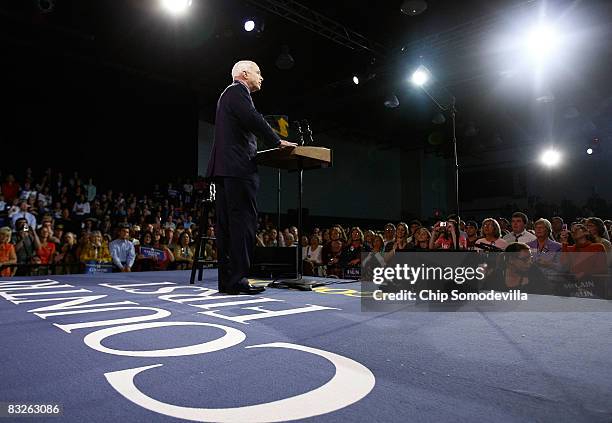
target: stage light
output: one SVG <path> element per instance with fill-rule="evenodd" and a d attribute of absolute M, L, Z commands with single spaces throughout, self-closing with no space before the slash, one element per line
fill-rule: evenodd
<path fill-rule="evenodd" d="M 162 0 L 162 4 L 164 8 L 168 11 L 173 14 L 178 15 L 185 13 L 192 3 L 192 0 Z"/>
<path fill-rule="evenodd" d="M 419 67 L 412 75 L 411 79 L 412 83 L 420 87 L 427 83 L 429 79 L 429 75 L 427 71 L 422 67 Z"/>
<path fill-rule="evenodd" d="M 542 164 L 548 167 L 552 167 L 556 166 L 560 163 L 561 159 L 561 154 L 557 151 L 553 149 L 551 149 L 546 151 L 541 155 L 540 160 Z"/>
<path fill-rule="evenodd" d="M 358 76 L 354 75 L 356 76 L 353 76 L 352 80 L 355 85 L 358 85 L 359 84 L 359 80 Z"/>
<path fill-rule="evenodd" d="M 246 22 L 245 20 L 244 27 L 245 31 L 250 32 L 254 30 L 255 28 L 255 22 L 252 20 L 247 20 Z"/>
<path fill-rule="evenodd" d="M 398 97 L 394 94 L 391 94 L 385 98 L 384 105 L 387 108 L 395 108 L 399 107 L 399 101 Z"/>
<path fill-rule="evenodd" d="M 529 54 L 535 59 L 541 59 L 553 54 L 559 45 L 559 35 L 555 29 L 549 25 L 542 24 L 533 28 L 527 35 L 525 42 L 525 46 Z"/>
<path fill-rule="evenodd" d="M 427 2 L 423 0 L 405 0 L 401 6 L 401 12 L 407 15 L 411 16 L 415 16 L 420 14 L 427 9 Z"/>
<path fill-rule="evenodd" d="M 587 148 L 586 152 L 588 156 L 589 155 L 592 155 L 593 153 L 593 149 L 591 148 Z"/>

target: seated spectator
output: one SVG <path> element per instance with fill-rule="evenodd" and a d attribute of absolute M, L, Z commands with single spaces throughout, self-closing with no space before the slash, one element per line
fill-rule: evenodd
<path fill-rule="evenodd" d="M 345 269 L 353 268 L 354 269 L 359 268 L 361 263 L 361 253 L 369 251 L 363 244 L 363 240 L 364 236 L 363 233 L 359 227 L 353 227 L 350 231 L 350 241 L 343 247 L 343 251 L 341 259 L 342 264 Z M 357 275 L 358 271 L 352 274 Z"/>
<path fill-rule="evenodd" d="M 487 218 L 483 220 L 482 229 L 483 237 L 479 239 L 475 242 L 475 249 L 480 251 L 484 250 L 501 251 L 505 250 L 508 244 L 504 239 L 500 238 L 501 230 L 499 223 L 494 218 Z"/>
<path fill-rule="evenodd" d="M 592 235 L 585 225 L 581 224 L 576 224 L 572 226 L 572 236 L 575 242 L 573 246 L 568 245 L 567 241 L 569 234 L 567 230 L 562 231 L 561 235 L 562 253 L 583 253 L 578 255 L 566 254 L 562 254 L 561 259 L 561 263 L 566 266 L 577 281 L 590 281 L 594 276 L 607 274 L 607 259 L 604 246 L 599 243 L 595 243 Z"/>
<path fill-rule="evenodd" d="M 592 217 L 587 219 L 585 225 L 589 231 L 593 239 L 593 242 L 602 244 L 603 245 L 607 255 L 608 265 L 612 264 L 612 244 L 610 243 L 608 231 L 607 230 L 602 219 L 596 217 Z"/>
<path fill-rule="evenodd" d="M 136 258 L 134 245 L 129 239 L 129 226 L 122 226 L 119 230 L 118 238 L 112 241 L 109 246 L 110 254 L 111 252 L 112 261 L 116 271 L 125 272 L 130 272 L 134 264 Z"/>
<path fill-rule="evenodd" d="M 385 262 L 389 263 L 394 255 L 399 252 L 406 252 L 410 250 L 407 239 L 409 230 L 407 225 L 403 222 L 399 222 L 395 230 L 395 240 L 392 245 L 390 251 L 386 252 L 385 257 Z M 385 247 L 385 251 L 386 251 L 388 243 Z"/>
<path fill-rule="evenodd" d="M 413 236 L 413 242 L 409 244 L 409 249 L 416 251 L 421 251 L 421 250 L 425 251 L 429 250 L 429 246 L 431 235 L 429 231 L 424 227 L 418 228 Z"/>
<path fill-rule="evenodd" d="M 384 240 L 382 236 L 383 235 L 375 234 L 372 241 L 372 248 L 371 250 L 364 260 L 362 264 L 363 273 L 361 279 L 363 280 L 372 281 L 374 274 L 374 268 L 379 267 L 385 267 L 384 254 Z"/>
<path fill-rule="evenodd" d="M 37 222 L 35 216 L 27 210 L 29 209 L 27 201 L 21 201 L 19 204 L 19 211 L 15 213 L 11 216 L 12 226 L 14 229 L 17 219 L 25 219 L 30 228 L 37 229 Z"/>
<path fill-rule="evenodd" d="M 483 280 L 482 285 L 483 290 L 507 291 L 514 290 L 535 294 L 553 294 L 554 290 L 553 286 L 546 277 L 533 262 L 530 247 L 522 243 L 510 243 L 506 248 L 505 252 L 499 266 Z"/>
<path fill-rule="evenodd" d="M 168 246 L 169 249 L 174 250 L 174 249 L 176 245 L 178 235 L 175 235 L 175 229 L 169 227 L 164 229 L 164 232 L 163 243 Z"/>
<path fill-rule="evenodd" d="M 11 229 L 8 227 L 2 227 L 0 230 L 0 277 L 9 277 L 13 275 L 15 271 L 15 268 L 7 267 L 1 267 L 4 265 L 17 264 L 17 258 L 14 245 L 10 243 L 11 235 Z"/>
<path fill-rule="evenodd" d="M 310 238 L 310 242 L 308 246 L 302 250 L 303 254 L 304 266 L 304 274 L 311 276 L 319 275 L 318 271 L 318 267 L 323 264 L 322 259 L 322 247 L 319 243 L 319 239 L 317 235 L 312 235 Z"/>
<path fill-rule="evenodd" d="M 521 212 L 515 212 L 512 216 L 512 221 L 511 225 L 512 229 L 511 233 L 507 234 L 503 238 L 507 243 L 514 242 L 518 242 L 526 244 L 536 239 L 535 235 L 534 235 L 526 230 L 526 226 L 528 221 L 527 215 Z"/>
<path fill-rule="evenodd" d="M 164 258 L 160 261 L 157 262 L 156 270 L 166 270 L 175 260 L 175 258 L 172 251 L 169 247 L 165 242 L 161 235 L 161 229 L 153 229 L 153 248 L 160 250 L 164 252 Z"/>
<path fill-rule="evenodd" d="M 364 246 L 368 246 L 366 247 L 371 250 L 373 242 L 374 237 L 375 235 L 374 231 L 370 230 L 366 230 L 364 233 Z"/>
<path fill-rule="evenodd" d="M 384 230 L 383 237 L 385 242 L 384 251 L 389 253 L 392 249 L 395 242 L 396 230 L 396 226 L 392 223 L 387 223 L 384 228 Z"/>
<path fill-rule="evenodd" d="M 410 221 L 409 226 L 410 233 L 408 239 L 409 244 L 413 241 L 413 237 L 417 229 L 421 228 L 422 227 L 422 223 L 418 220 L 414 219 L 415 220 Z"/>
<path fill-rule="evenodd" d="M 445 250 L 451 250 L 455 249 L 456 241 L 456 235 L 455 226 L 452 220 L 445 222 L 438 222 L 434 225 L 431 238 L 430 239 L 430 246 L 429 246 L 431 250 L 436 250 L 440 249 Z"/>
<path fill-rule="evenodd" d="M 183 232 L 179 237 L 177 244 L 174 249 L 173 253 L 175 261 L 177 265 L 177 269 L 190 269 L 192 266 L 194 258 L 194 251 L 190 244 L 190 237 L 188 233 Z"/>
<path fill-rule="evenodd" d="M 475 244 L 479 237 L 478 230 L 478 226 L 477 222 L 471 220 L 466 222 L 465 226 L 466 236 L 466 250 L 470 250 L 470 251 L 475 249 Z"/>
<path fill-rule="evenodd" d="M 550 221 L 551 221 L 552 228 L 553 230 L 552 235 L 554 240 L 558 242 L 560 242 L 560 236 L 562 229 L 563 231 L 564 222 L 563 218 L 558 216 L 554 216 Z"/>
<path fill-rule="evenodd" d="M 339 238 L 330 242 L 330 248 L 328 258 L 326 262 L 326 275 L 339 278 L 343 278 L 343 269 L 340 263 L 340 259 L 342 252 L 342 242 Z"/>
<path fill-rule="evenodd" d="M 76 235 L 70 232 L 63 235 L 62 242 L 57 249 L 58 253 L 55 257 L 55 263 L 62 265 L 58 268 L 64 273 L 69 274 L 78 273 L 79 269 L 78 243 Z"/>

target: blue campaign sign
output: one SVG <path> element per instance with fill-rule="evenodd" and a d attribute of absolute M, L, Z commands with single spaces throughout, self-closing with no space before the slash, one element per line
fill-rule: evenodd
<path fill-rule="evenodd" d="M 89 261 L 85 263 L 86 274 L 107 273 L 112 273 L 112 264 L 110 263 L 102 263 L 95 261 Z"/>
<path fill-rule="evenodd" d="M 157 249 L 149 247 L 140 247 L 140 254 L 144 256 L 146 258 L 156 258 L 161 261 L 163 261 L 165 257 L 164 251 Z"/>

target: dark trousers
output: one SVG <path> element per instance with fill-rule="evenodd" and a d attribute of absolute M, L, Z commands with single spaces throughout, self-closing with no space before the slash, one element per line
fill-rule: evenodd
<path fill-rule="evenodd" d="M 255 174 L 249 178 L 223 177 L 216 178 L 216 234 L 218 253 L 218 274 L 220 290 L 233 290 L 248 284 L 248 276 L 253 257 L 253 251 L 256 240 L 257 216 L 257 207 L 256 198 L 259 185 L 259 176 Z"/>

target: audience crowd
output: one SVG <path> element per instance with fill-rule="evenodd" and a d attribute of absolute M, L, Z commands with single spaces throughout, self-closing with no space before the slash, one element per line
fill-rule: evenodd
<path fill-rule="evenodd" d="M 29 168 L 19 181 L 12 175 L 6 176 L 0 188 L 0 272 L 1 276 L 44 274 L 147 271 L 191 268 L 195 257 L 195 246 L 203 230 L 214 239 L 214 207 L 209 210 L 203 222 L 200 215 L 201 201 L 208 193 L 208 186 L 202 178 L 169 183 L 163 189 L 156 185 L 151 192 L 139 195 L 111 190 L 99 190 L 91 177 L 84 181 L 76 171 L 67 177 L 50 169 L 35 177 Z M 266 218 L 260 218 L 257 245 L 261 247 L 300 246 L 305 275 L 358 279 L 360 275 L 362 253 L 369 252 L 368 259 L 382 266 L 392 261 L 395 253 L 412 251 L 481 251 L 528 250 L 533 260 L 541 263 L 544 270 L 553 268 L 554 264 L 547 261 L 550 254 L 560 252 L 601 252 L 612 263 L 612 245 L 608 234 L 612 231 L 612 221 L 595 217 L 575 218 L 567 222 L 560 216 L 532 220 L 519 210 L 509 217 L 485 218 L 482 222 L 458 220 L 455 216 L 429 223 L 418 220 L 387 224 L 382 228 L 347 227 L 338 223 L 329 228 L 304 228 L 308 231 L 299 240 L 297 227 L 293 226 L 280 231 Z M 204 259 L 216 261 L 215 242 L 209 239 L 203 249 Z"/>

